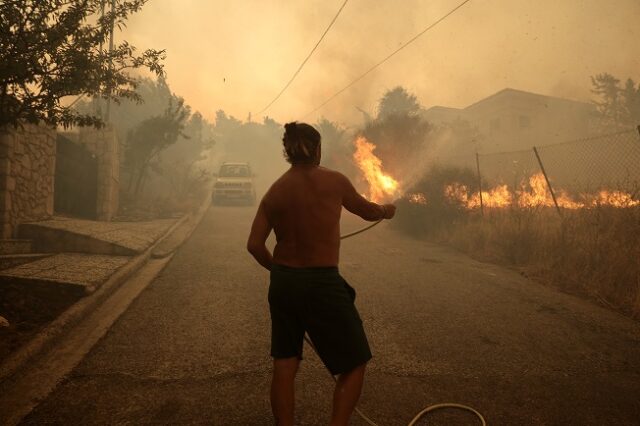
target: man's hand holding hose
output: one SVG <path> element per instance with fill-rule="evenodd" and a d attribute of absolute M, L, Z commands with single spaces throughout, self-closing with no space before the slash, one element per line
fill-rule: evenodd
<path fill-rule="evenodd" d="M 396 210 L 396 206 L 393 204 L 383 204 L 385 205 L 381 205 L 383 211 L 383 215 L 382 219 L 392 219 L 395 215 Z"/>
<path fill-rule="evenodd" d="M 351 237 L 366 231 L 372 228 L 381 222 L 386 219 L 391 219 L 395 216 L 396 208 L 395 204 L 385 204 L 383 205 L 379 205 L 382 215 L 379 219 L 372 224 L 353 232 L 348 233 L 340 236 L 340 239 L 343 240 Z"/>

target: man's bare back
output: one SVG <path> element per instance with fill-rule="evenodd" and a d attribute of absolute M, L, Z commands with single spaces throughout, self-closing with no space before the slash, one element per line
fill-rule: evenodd
<path fill-rule="evenodd" d="M 395 209 L 392 205 L 384 206 L 369 202 L 357 192 L 349 180 L 343 174 L 315 165 L 294 165 L 274 183 L 262 200 L 250 235 L 263 235 L 274 229 L 277 241 L 271 262 L 292 267 L 320 267 L 337 266 L 339 261 L 340 233 L 340 218 L 342 207 L 366 220 L 371 221 L 392 217 Z M 269 226 L 269 230 L 264 229 L 265 225 Z"/>
<path fill-rule="evenodd" d="M 365 366 L 372 356 L 363 326 L 355 305 L 355 292 L 340 275 L 338 269 L 340 238 L 339 222 L 342 207 L 369 221 L 394 217 L 396 206 L 371 203 L 359 194 L 344 175 L 319 166 L 321 157 L 321 134 L 307 123 L 286 123 L 283 139 L 285 158 L 292 166 L 272 186 L 262 200 L 253 222 L 246 248 L 265 269 L 270 270 L 269 301 L 272 327 L 271 340 L 271 354 L 274 360 L 274 366 L 271 390 L 271 403 L 276 425 L 285 426 L 294 425 L 294 382 L 302 354 L 303 338 L 306 331 L 314 342 L 325 366 L 338 377 L 334 393 L 331 425 L 347 425 L 360 394 L 364 377 Z M 277 241 L 273 256 L 266 246 L 266 241 L 273 228 Z"/>

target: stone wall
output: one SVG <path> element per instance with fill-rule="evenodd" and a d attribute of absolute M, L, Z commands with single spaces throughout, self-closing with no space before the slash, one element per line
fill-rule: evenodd
<path fill-rule="evenodd" d="M 21 130 L 12 128 L 0 130 L 0 238 L 13 238 L 16 234 L 19 223 L 46 219 L 53 215 L 54 197 L 54 184 L 56 149 L 56 131 L 42 126 L 26 125 Z"/>
<path fill-rule="evenodd" d="M 80 130 L 79 138 L 79 142 L 86 146 L 89 151 L 95 155 L 98 161 L 98 169 L 97 174 L 98 182 L 97 205 L 97 216 L 98 220 L 109 221 L 116 215 L 119 205 L 120 165 L 119 144 L 116 131 L 110 126 L 100 129 L 85 128 Z"/>

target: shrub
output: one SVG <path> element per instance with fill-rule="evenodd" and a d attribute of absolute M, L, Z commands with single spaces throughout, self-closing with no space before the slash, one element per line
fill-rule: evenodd
<path fill-rule="evenodd" d="M 398 201 L 398 214 L 393 223 L 401 230 L 415 236 L 433 236 L 437 234 L 444 228 L 452 225 L 461 220 L 466 220 L 469 213 L 461 204 L 445 196 L 444 188 L 453 183 L 460 183 L 472 189 L 476 180 L 472 170 L 453 167 L 434 166 L 415 184 L 406 190 L 407 196 Z M 411 201 L 411 197 L 417 195 L 424 197 L 425 204 Z"/>

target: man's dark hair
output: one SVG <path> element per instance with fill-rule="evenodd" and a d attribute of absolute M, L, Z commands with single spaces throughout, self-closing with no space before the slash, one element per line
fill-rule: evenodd
<path fill-rule="evenodd" d="M 285 124 L 285 132 L 283 137 L 284 155 L 287 161 L 292 164 L 312 164 L 318 162 L 317 153 L 317 149 L 321 142 L 321 135 L 315 128 L 308 124 L 303 123 L 292 122 Z"/>

